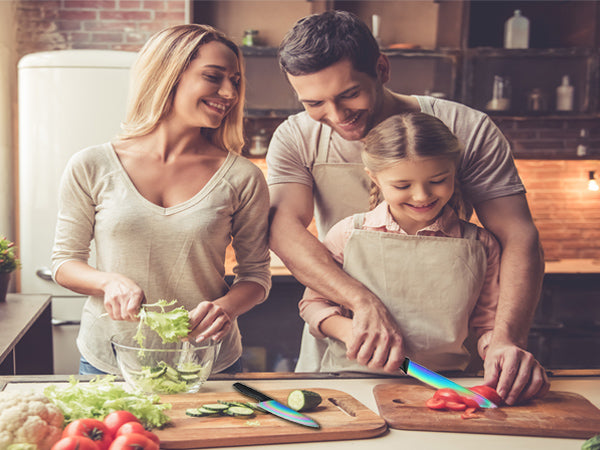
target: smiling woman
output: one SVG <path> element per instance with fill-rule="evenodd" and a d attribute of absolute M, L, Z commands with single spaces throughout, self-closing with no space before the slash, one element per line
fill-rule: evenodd
<path fill-rule="evenodd" d="M 63 176 L 53 259 L 53 275 L 59 284 L 89 296 L 83 311 L 78 346 L 83 358 L 81 374 L 90 366 L 102 372 L 119 373 L 109 342 L 111 336 L 136 328 L 136 316 L 143 302 L 152 303 L 160 299 L 177 299 L 177 305 L 190 311 L 190 339 L 221 341 L 221 351 L 212 371 L 217 372 L 239 367 L 241 340 L 236 318 L 265 299 L 270 289 L 269 254 L 267 239 L 268 191 L 261 170 L 239 154 L 243 144 L 242 126 L 245 85 L 242 56 L 234 43 L 212 27 L 201 25 L 180 25 L 167 28 L 151 37 L 140 53 L 132 69 L 132 82 L 122 134 L 111 142 L 85 149 L 72 157 Z M 231 241 L 236 257 L 235 278 L 230 288 L 224 279 L 225 250 Z M 93 237 L 97 250 L 97 267 L 88 265 L 89 244 Z M 161 345 L 148 335 L 146 343 L 148 347 Z"/>

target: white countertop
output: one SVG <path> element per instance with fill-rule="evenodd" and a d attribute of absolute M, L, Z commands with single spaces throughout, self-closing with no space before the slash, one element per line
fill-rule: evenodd
<path fill-rule="evenodd" d="M 333 450 L 338 449 L 351 450 L 360 449 L 395 450 L 408 449 L 423 450 L 436 449 L 453 450 L 538 450 L 579 450 L 584 440 L 580 439 L 548 438 L 500 435 L 410 431 L 391 429 L 380 437 L 358 440 L 287 444 L 272 444 L 265 447 L 269 450 L 294 450 L 298 449 L 321 450 Z M 377 406 L 372 391 L 377 384 L 398 382 L 397 380 L 377 378 L 347 379 L 258 379 L 252 378 L 251 385 L 265 391 L 277 389 L 306 388 L 322 388 L 337 389 L 348 393 L 378 414 Z M 591 401 L 595 406 L 600 408 L 600 377 L 561 377 L 552 379 L 552 390 L 576 392 Z M 204 386 L 202 391 L 227 392 L 232 390 L 232 380 L 211 380 Z M 14 383 L 8 382 L 6 390 L 35 388 L 42 389 L 48 383 Z M 453 380 L 465 385 L 479 384 L 477 378 L 453 378 Z M 255 449 L 259 446 L 245 446 L 243 447 L 219 447 L 225 449 Z M 236 380 L 245 380 L 241 375 Z"/>

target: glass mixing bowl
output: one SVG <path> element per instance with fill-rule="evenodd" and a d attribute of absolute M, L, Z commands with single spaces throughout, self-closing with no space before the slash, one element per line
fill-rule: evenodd
<path fill-rule="evenodd" d="M 219 344 L 212 341 L 202 342 L 198 344 L 183 342 L 161 344 L 160 347 L 141 348 L 133 337 L 135 333 L 125 333 L 111 337 L 111 344 L 116 357 L 119 368 L 128 386 L 134 390 L 157 394 L 193 393 L 198 392 L 210 374 L 219 350 Z"/>

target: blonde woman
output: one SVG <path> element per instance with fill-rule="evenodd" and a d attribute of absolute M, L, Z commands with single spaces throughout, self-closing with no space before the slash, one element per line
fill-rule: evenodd
<path fill-rule="evenodd" d="M 175 299 L 189 310 L 192 328 L 190 338 L 198 341 L 209 338 L 221 341 L 221 350 L 213 371 L 241 371 L 241 338 L 236 318 L 266 298 L 270 287 L 269 256 L 267 239 L 269 194 L 262 172 L 239 154 L 243 145 L 242 125 L 245 82 L 242 56 L 236 45 L 219 31 L 205 25 L 181 25 L 167 28 L 153 35 L 142 49 L 133 68 L 128 108 L 122 134 L 112 142 L 84 149 L 72 157 L 64 173 L 60 190 L 60 204 L 53 256 L 53 276 L 58 283 L 72 290 L 89 296 L 84 308 L 77 343 L 82 356 L 80 374 L 119 373 L 109 342 L 111 335 L 136 327 L 136 316 L 142 302 L 154 302 L 160 299 Z M 230 289 L 224 279 L 225 249 L 232 240 L 236 256 L 235 279 Z M 96 267 L 90 267 L 88 260 L 92 239 L 98 256 Z"/>

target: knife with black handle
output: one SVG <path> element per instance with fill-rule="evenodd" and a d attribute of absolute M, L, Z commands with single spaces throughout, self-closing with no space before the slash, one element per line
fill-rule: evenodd
<path fill-rule="evenodd" d="M 258 401 L 258 406 L 262 409 L 285 420 L 301 425 L 313 428 L 320 428 L 319 424 L 312 419 L 286 406 L 263 393 L 242 383 L 237 382 L 233 384 L 234 389 L 242 394 Z"/>

